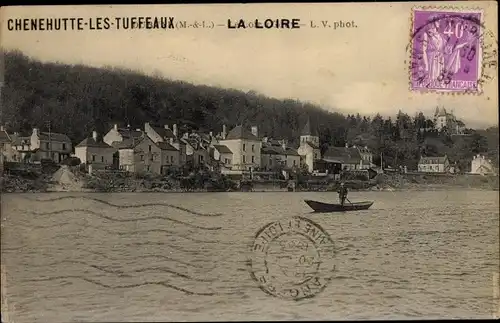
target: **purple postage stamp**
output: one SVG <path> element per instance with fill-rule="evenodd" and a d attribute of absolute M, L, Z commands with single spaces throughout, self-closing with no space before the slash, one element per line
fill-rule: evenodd
<path fill-rule="evenodd" d="M 481 11 L 451 11 L 435 9 L 413 9 L 413 25 L 411 45 L 410 86 L 411 90 L 418 91 L 477 93 L 481 92 L 480 84 L 482 61 L 482 42 L 481 38 L 482 32 L 482 21 L 483 15 Z"/>

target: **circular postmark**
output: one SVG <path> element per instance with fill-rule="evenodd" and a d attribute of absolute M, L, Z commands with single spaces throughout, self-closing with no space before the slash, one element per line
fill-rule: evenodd
<path fill-rule="evenodd" d="M 271 295 L 285 299 L 298 300 L 313 297 L 326 288 L 335 269 L 334 259 L 335 251 L 334 243 L 328 233 L 312 220 L 303 217 L 297 216 L 290 218 L 284 218 L 267 224 L 257 232 L 251 247 L 251 255 L 249 263 L 251 277 L 263 291 Z"/>
<path fill-rule="evenodd" d="M 496 75 L 497 61 L 497 51 L 498 43 L 491 31 L 487 31 L 483 23 L 483 11 L 454 11 L 434 9 L 414 9 L 412 19 L 413 27 L 410 44 L 406 47 L 410 54 L 410 64 L 409 68 L 410 80 L 410 86 L 412 90 L 432 90 L 446 92 L 461 92 L 478 93 L 482 92 L 482 85 L 490 80 Z"/>

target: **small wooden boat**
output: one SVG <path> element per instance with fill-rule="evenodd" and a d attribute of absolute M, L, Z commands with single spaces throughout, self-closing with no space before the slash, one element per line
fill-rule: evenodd
<path fill-rule="evenodd" d="M 347 201 L 345 203 L 343 206 L 339 204 L 332 204 L 326 203 L 310 200 L 305 200 L 305 203 L 315 211 L 313 212 L 320 212 L 324 213 L 331 212 L 343 212 L 348 211 L 365 210 L 369 208 L 373 205 L 374 201 L 367 201 L 351 203 Z"/>

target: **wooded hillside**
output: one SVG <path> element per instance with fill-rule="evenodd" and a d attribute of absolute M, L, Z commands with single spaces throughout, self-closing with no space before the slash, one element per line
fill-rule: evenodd
<path fill-rule="evenodd" d="M 133 128 L 143 127 L 145 121 L 161 124 L 176 124 L 189 128 L 198 128 L 204 131 L 220 132 L 224 123 L 229 129 L 236 124 L 257 125 L 260 134 L 276 138 L 286 138 L 291 144 L 298 144 L 300 132 L 308 117 L 318 129 L 323 150 L 329 145 L 344 146 L 347 140 L 349 144 L 368 145 L 376 155 L 375 163 L 381 151 L 384 155 L 384 163 L 395 166 L 402 164 L 414 169 L 421 154 L 432 156 L 447 153 L 451 159 L 465 166 L 475 153 L 489 152 L 498 164 L 498 127 L 476 132 L 471 130 L 472 136 L 451 136 L 430 131 L 420 131 L 421 127 L 433 129 L 433 123 L 421 113 L 412 117 L 402 112 L 392 118 L 384 118 L 379 115 L 373 118 L 328 112 L 317 106 L 292 100 L 280 100 L 253 93 L 246 93 L 236 90 L 194 85 L 184 82 L 143 75 L 138 72 L 120 69 L 102 69 L 79 65 L 67 65 L 35 61 L 18 52 L 5 52 L 4 56 L 5 62 L 5 82 L 2 91 L 2 108 L 0 120 L 10 131 L 29 132 L 35 126 L 45 129 L 50 119 L 52 131 L 66 134 L 77 144 L 94 130 L 102 134 L 108 131 L 113 123 L 129 124 Z"/>

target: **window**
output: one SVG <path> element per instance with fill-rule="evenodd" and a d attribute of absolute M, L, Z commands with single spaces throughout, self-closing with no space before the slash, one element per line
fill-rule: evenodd
<path fill-rule="evenodd" d="M 293 160 L 293 166 L 296 166 L 296 160 Z"/>
<path fill-rule="evenodd" d="M 224 159 L 225 164 L 229 164 L 229 159 L 225 158 L 225 161 Z"/>
<path fill-rule="evenodd" d="M 96 159 L 96 155 L 92 155 L 92 161 L 95 161 Z"/>
<path fill-rule="evenodd" d="M 154 156 L 153 154 L 150 158 L 150 161 L 153 162 L 154 160 Z"/>
<path fill-rule="evenodd" d="M 314 153 L 314 159 L 319 159 L 317 157 L 317 153 Z"/>
<path fill-rule="evenodd" d="M 246 163 L 246 156 L 243 156 L 243 163 Z"/>
<path fill-rule="evenodd" d="M 243 151 L 246 151 L 246 144 L 243 144 Z"/>
<path fill-rule="evenodd" d="M 46 149 L 50 149 L 50 144 L 48 141 L 46 144 Z"/>
<path fill-rule="evenodd" d="M 174 161 L 174 156 L 170 156 L 170 160 L 172 164 Z"/>
<path fill-rule="evenodd" d="M 64 143 L 62 143 L 62 150 L 66 150 L 66 144 Z"/>
<path fill-rule="evenodd" d="M 255 157 L 253 156 L 251 157 L 252 163 L 255 163 Z M 252 147 L 253 147 L 253 146 L 252 145 Z"/>
<path fill-rule="evenodd" d="M 147 171 L 150 171 L 150 166 L 148 166 L 150 165 L 146 166 Z"/>
<path fill-rule="evenodd" d="M 140 155 L 140 160 L 143 161 L 144 161 L 144 155 Z"/>
<path fill-rule="evenodd" d="M 150 144 L 149 146 L 149 152 L 153 151 L 152 150 L 152 146 Z"/>
<path fill-rule="evenodd" d="M 254 152 L 254 146 L 256 145 L 252 145 L 251 148 L 252 152 Z"/>
<path fill-rule="evenodd" d="M 104 156 L 101 156 L 101 162 L 104 162 Z"/>

